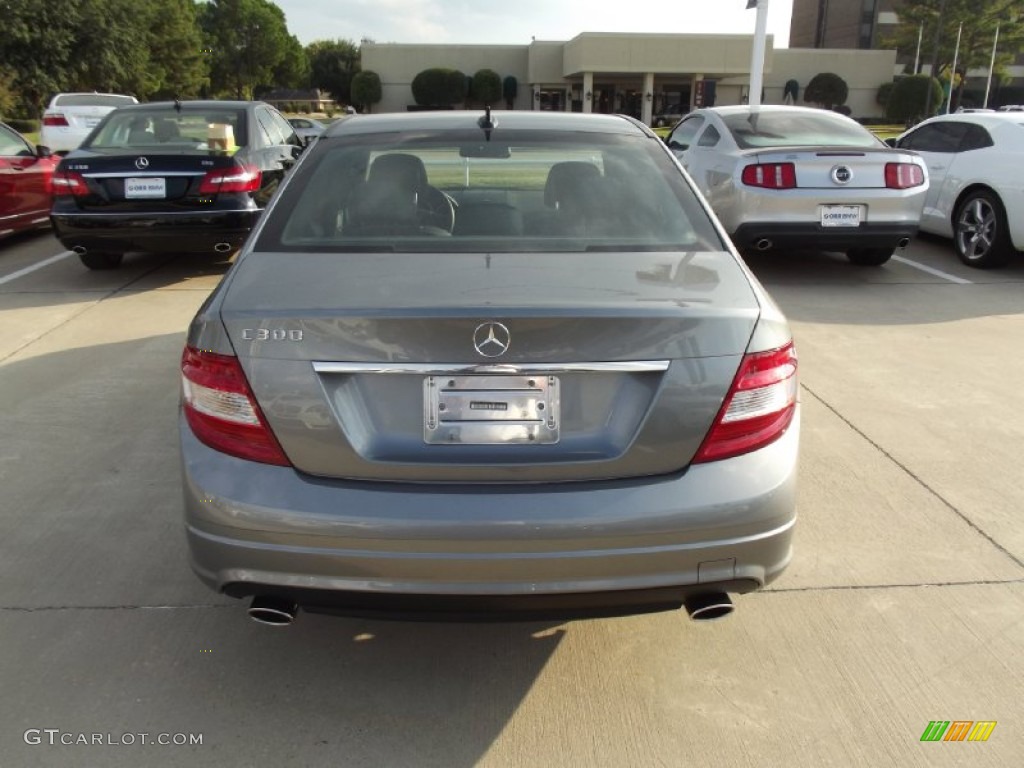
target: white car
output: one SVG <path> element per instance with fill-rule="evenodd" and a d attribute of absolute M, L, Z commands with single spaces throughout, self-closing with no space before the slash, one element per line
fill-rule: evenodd
<path fill-rule="evenodd" d="M 63 93 L 57 95 L 52 99 L 43 116 L 39 144 L 47 147 L 54 153 L 66 153 L 77 148 L 104 116 L 118 107 L 138 103 L 134 97 L 127 95 L 99 93 Z"/>
<path fill-rule="evenodd" d="M 889 148 L 859 123 L 837 113 L 821 109 L 779 105 L 763 105 L 758 108 L 731 106 L 699 109 L 686 115 L 664 141 L 694 180 L 740 251 L 783 251 L 793 249 L 843 251 L 854 265 L 879 266 L 889 260 L 895 249 L 905 247 L 916 234 L 929 180 L 922 160 L 914 154 Z"/>
<path fill-rule="evenodd" d="M 953 239 L 959 258 L 969 266 L 983 268 L 1004 266 L 1017 251 L 1024 250 L 1024 187 L 1021 183 L 1021 170 L 1024 165 L 1024 113 L 1007 112 L 963 113 L 938 116 L 922 122 L 896 139 L 895 146 L 918 154 L 926 161 L 931 181 L 921 220 L 921 230 Z"/>

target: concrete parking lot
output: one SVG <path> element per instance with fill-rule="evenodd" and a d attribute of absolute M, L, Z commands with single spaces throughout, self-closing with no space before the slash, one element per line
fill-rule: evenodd
<path fill-rule="evenodd" d="M 736 599 L 737 612 L 723 621 L 695 625 L 679 613 L 555 624 L 413 624 L 303 615 L 287 630 L 255 626 L 238 602 L 208 592 L 187 569 L 175 439 L 179 358 L 188 321 L 228 266 L 200 258 L 130 257 L 116 273 L 88 272 L 48 232 L 0 242 L 0 710 L 0 766 L 777 766 L 1007 766 L 1024 764 L 1024 412 L 1024 256 L 1008 269 L 984 273 L 960 266 L 949 243 L 921 239 L 884 268 L 854 268 L 837 254 L 757 255 L 749 263 L 792 320 L 800 357 L 804 419 L 798 529 L 794 562 L 769 590 Z M 922 733 L 932 720 L 997 722 L 987 742 L 921 742 Z"/>

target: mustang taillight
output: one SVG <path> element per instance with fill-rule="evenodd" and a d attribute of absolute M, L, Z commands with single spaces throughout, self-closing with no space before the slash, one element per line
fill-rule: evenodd
<path fill-rule="evenodd" d="M 59 127 L 67 127 L 68 123 L 67 120 L 63 114 L 55 113 L 53 114 L 44 114 L 42 124 L 46 126 Z"/>
<path fill-rule="evenodd" d="M 898 189 L 904 189 L 919 186 L 925 183 L 924 171 L 919 165 L 911 163 L 887 163 L 885 167 L 885 179 L 887 188 Z"/>
<path fill-rule="evenodd" d="M 797 359 L 794 347 L 791 341 L 786 346 L 770 351 L 745 355 L 728 393 L 712 427 L 692 462 L 699 463 L 719 460 L 754 451 L 775 441 L 785 433 L 795 414 L 797 394 Z"/>
<path fill-rule="evenodd" d="M 286 466 L 290 463 L 267 424 L 258 406 L 237 358 L 185 347 L 181 363 L 183 388 L 182 403 L 187 422 L 198 439 L 215 450 L 251 461 Z"/>
<path fill-rule="evenodd" d="M 64 171 L 60 171 L 53 174 L 50 182 L 52 193 L 56 196 L 73 196 L 77 197 L 90 195 L 88 185 L 85 179 L 80 173 Z"/>
<path fill-rule="evenodd" d="M 254 166 L 237 164 L 225 168 L 213 170 L 206 173 L 197 192 L 204 195 L 215 195 L 219 193 L 253 192 L 260 189 L 261 181 L 261 171 Z"/>
<path fill-rule="evenodd" d="M 795 163 L 766 163 L 749 165 L 743 168 L 741 179 L 744 185 L 770 189 L 788 189 L 797 187 L 795 168 Z"/>

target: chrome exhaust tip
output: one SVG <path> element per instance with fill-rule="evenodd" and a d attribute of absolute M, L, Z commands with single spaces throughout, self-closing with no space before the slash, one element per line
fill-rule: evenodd
<path fill-rule="evenodd" d="M 902 249 L 906 248 L 910 243 L 910 238 L 905 237 L 899 240 L 897 244 L 897 248 Z"/>
<path fill-rule="evenodd" d="M 80 256 L 86 254 L 87 250 L 84 246 L 76 245 L 71 249 L 75 254 Z"/>
<path fill-rule="evenodd" d="M 690 619 L 696 621 L 708 621 L 722 618 L 732 613 L 735 608 L 728 594 L 721 592 L 699 594 L 689 597 L 683 603 Z"/>
<path fill-rule="evenodd" d="M 758 251 L 764 251 L 768 250 L 772 248 L 773 244 L 771 240 L 767 238 L 761 238 L 756 242 L 755 246 Z"/>
<path fill-rule="evenodd" d="M 225 253 L 231 251 L 232 247 L 229 243 L 221 242 L 214 245 L 214 250 L 219 253 Z"/>
<path fill-rule="evenodd" d="M 294 622 L 298 608 L 295 603 L 278 598 L 263 596 L 255 596 L 248 609 L 248 614 L 251 619 L 258 623 L 270 626 L 280 627 L 289 626 Z"/>

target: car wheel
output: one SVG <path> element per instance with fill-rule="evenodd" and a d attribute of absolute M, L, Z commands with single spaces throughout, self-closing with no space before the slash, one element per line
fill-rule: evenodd
<path fill-rule="evenodd" d="M 996 193 L 986 190 L 973 193 L 966 197 L 957 210 L 954 221 L 954 240 L 958 256 L 965 265 L 978 268 L 988 268 L 1002 266 L 1008 262 L 1013 250 L 1010 240 L 1005 210 Z"/>
<path fill-rule="evenodd" d="M 103 252 L 89 251 L 78 255 L 82 263 L 91 270 L 109 270 L 118 268 L 122 262 L 124 254 L 120 253 Z"/>
<path fill-rule="evenodd" d="M 847 257 L 851 263 L 860 266 L 880 266 L 887 262 L 891 257 L 893 253 L 893 248 L 860 248 L 858 249 L 852 249 L 846 252 Z"/>

